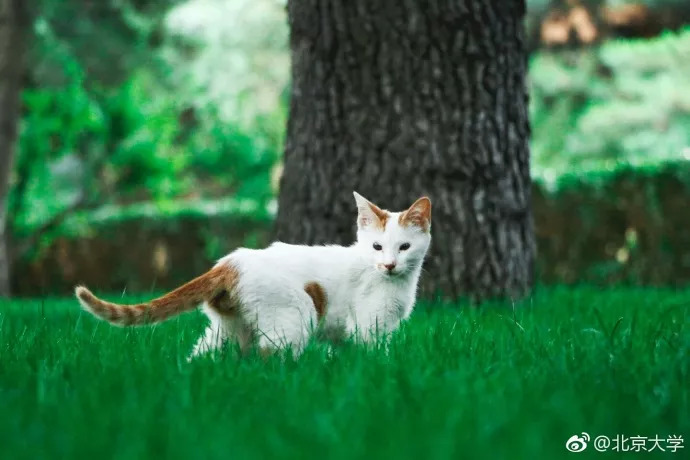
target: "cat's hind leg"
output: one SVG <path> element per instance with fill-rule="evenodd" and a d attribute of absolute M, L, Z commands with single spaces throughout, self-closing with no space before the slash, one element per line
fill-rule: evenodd
<path fill-rule="evenodd" d="M 221 348 L 226 339 L 226 335 L 222 327 L 219 322 L 213 321 L 205 330 L 202 336 L 197 341 L 190 355 L 187 359 L 189 361 L 203 354 L 217 350 Z"/>
<path fill-rule="evenodd" d="M 254 321 L 257 344 L 262 355 L 266 355 L 283 348 L 290 348 L 294 357 L 298 357 L 306 346 L 313 331 L 317 326 L 318 317 L 316 308 L 312 299 L 305 291 L 294 291 L 286 295 L 282 302 L 262 303 L 256 311 Z"/>
<path fill-rule="evenodd" d="M 207 304 L 203 305 L 202 309 L 208 318 L 210 322 L 203 334 L 197 341 L 190 355 L 187 360 L 189 361 L 203 354 L 219 350 L 225 342 L 231 339 L 234 331 L 231 322 L 232 317 L 226 317 L 218 311 L 218 307 L 215 303 Z"/>

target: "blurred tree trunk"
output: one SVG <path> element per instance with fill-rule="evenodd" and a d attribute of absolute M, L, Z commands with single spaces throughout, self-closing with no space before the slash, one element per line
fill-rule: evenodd
<path fill-rule="evenodd" d="M 286 242 L 315 243 L 350 243 L 354 238 L 355 210 L 352 189 L 388 209 L 401 210 L 422 194 L 430 195 L 433 203 L 432 246 L 421 284 L 426 296 L 439 292 L 448 297 L 467 295 L 477 298 L 524 295 L 532 285 L 535 247 L 531 212 L 528 138 L 529 128 L 525 79 L 526 63 L 523 23 L 525 0 L 490 2 L 482 0 L 390 0 L 373 2 L 368 0 L 294 0 L 288 2 L 292 59 L 292 94 L 275 237 Z"/>
<path fill-rule="evenodd" d="M 10 258 L 7 242 L 7 216 L 6 201 L 9 185 L 9 181 L 14 153 L 16 147 L 17 125 L 19 117 L 19 102 L 24 54 L 25 36 L 27 25 L 25 7 L 25 0 L 0 0 L 0 296 L 9 296 L 9 280 Z"/>

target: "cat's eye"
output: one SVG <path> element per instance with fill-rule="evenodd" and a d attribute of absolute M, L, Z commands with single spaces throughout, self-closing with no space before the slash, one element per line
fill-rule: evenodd
<path fill-rule="evenodd" d="M 374 243 L 373 246 L 373 248 L 377 251 L 378 251 L 382 250 L 382 246 L 378 243 Z"/>
<path fill-rule="evenodd" d="M 399 247 L 400 251 L 405 251 L 409 249 L 410 247 L 410 243 L 404 243 Z"/>

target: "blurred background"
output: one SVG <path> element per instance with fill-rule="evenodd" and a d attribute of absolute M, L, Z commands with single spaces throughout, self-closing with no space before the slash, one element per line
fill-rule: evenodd
<path fill-rule="evenodd" d="M 214 260 L 238 246 L 263 246 L 271 237 L 287 117 L 290 66 L 285 1 L 275 0 L 106 0 L 94 1 L 40 0 L 31 21 L 27 68 L 23 79 L 17 153 L 11 175 L 7 202 L 12 294 L 34 296 L 69 292 L 76 282 L 86 282 L 104 291 L 151 291 L 172 287 L 204 271 Z M 528 39 L 533 201 L 538 247 L 537 279 L 549 283 L 630 283 L 677 286 L 690 280 L 690 83 L 690 3 L 685 0 L 528 1 L 526 29 Z"/>

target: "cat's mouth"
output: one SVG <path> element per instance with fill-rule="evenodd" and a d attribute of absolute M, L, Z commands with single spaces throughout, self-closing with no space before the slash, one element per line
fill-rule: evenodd
<path fill-rule="evenodd" d="M 376 267 L 377 271 L 382 274 L 384 278 L 395 278 L 405 274 L 405 267 L 399 265 L 392 268 L 392 269 L 383 264 L 377 264 Z"/>

